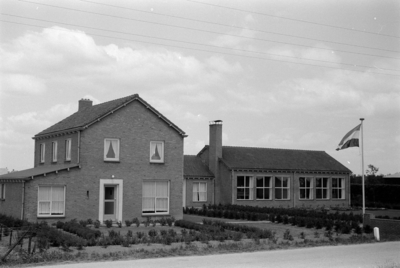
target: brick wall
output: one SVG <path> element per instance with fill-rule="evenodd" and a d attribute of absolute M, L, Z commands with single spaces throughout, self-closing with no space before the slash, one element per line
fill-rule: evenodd
<path fill-rule="evenodd" d="M 170 181 L 169 215 L 178 219 L 182 218 L 182 193 L 183 171 L 183 137 L 175 130 L 137 101 L 133 101 L 125 107 L 110 115 L 81 132 L 80 145 L 80 161 L 81 169 L 74 169 L 36 178 L 29 183 L 29 201 L 26 217 L 31 220 L 36 220 L 37 202 L 37 186 L 43 184 L 65 184 L 67 193 L 65 220 L 74 219 L 99 219 L 99 210 L 100 180 L 109 180 L 114 179 L 123 181 L 123 202 L 122 221 L 136 217 L 142 218 L 142 185 L 143 181 L 151 180 Z M 120 162 L 104 162 L 104 138 L 116 138 L 120 140 Z M 160 164 L 150 163 L 150 141 L 164 141 L 164 163 Z M 72 135 L 72 158 L 72 163 L 76 163 L 77 155 L 77 135 Z M 51 159 L 51 139 L 47 139 L 46 144 L 46 158 Z M 59 142 L 59 154 L 66 154 L 60 150 L 64 143 Z M 59 140 L 65 140 L 68 136 L 61 136 Z"/>
<path fill-rule="evenodd" d="M 65 135 L 35 140 L 34 163 L 35 167 L 70 163 L 77 163 L 78 159 L 78 132 L 73 134 Z M 65 142 L 67 139 L 71 139 L 71 160 L 67 161 L 65 158 L 66 149 Z M 56 140 L 58 145 L 57 152 L 57 161 L 55 162 L 52 161 L 52 142 Z M 45 162 L 40 164 L 40 144 L 45 143 Z"/>
<path fill-rule="evenodd" d="M 398 220 L 382 219 L 377 219 L 374 214 L 365 213 L 364 216 L 364 223 L 363 221 L 364 226 L 368 225 L 372 227 L 372 228 L 377 227 L 379 228 L 379 232 L 381 237 L 383 237 L 393 235 L 400 235 L 400 221 Z"/>
<path fill-rule="evenodd" d="M 5 183 L 5 200 L 0 200 L 0 213 L 2 214 L 6 214 L 17 218 L 21 218 L 22 200 L 22 183 Z"/>

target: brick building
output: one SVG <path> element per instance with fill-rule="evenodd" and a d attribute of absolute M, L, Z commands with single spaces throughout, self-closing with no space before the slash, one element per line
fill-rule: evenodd
<path fill-rule="evenodd" d="M 254 206 L 299 207 L 313 207 L 350 206 L 350 170 L 323 151 L 297 150 L 222 146 L 222 121 L 218 120 L 210 123 L 209 135 L 209 143 L 195 156 L 184 156 L 185 193 L 187 206 L 200 207 L 204 204 L 214 203 L 248 205 Z M 198 191 L 201 185 L 192 184 L 195 182 L 202 183 L 203 199 L 199 199 Z"/>
<path fill-rule="evenodd" d="M 128 219 L 145 217 L 172 216 L 178 219 L 182 217 L 183 148 L 185 133 L 136 94 L 127 97 L 95 105 L 89 100 L 79 100 L 79 111 L 34 136 L 35 143 L 34 164 L 33 168 L 0 176 L 1 193 L 0 212 L 33 221 L 42 220 L 98 219 L 102 221 L 108 219 L 115 221 L 124 221 Z"/>

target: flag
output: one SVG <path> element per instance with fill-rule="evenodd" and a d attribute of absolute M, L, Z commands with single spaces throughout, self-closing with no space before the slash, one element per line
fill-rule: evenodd
<path fill-rule="evenodd" d="M 340 150 L 345 149 L 351 147 L 359 147 L 359 138 L 360 134 L 361 124 L 360 124 L 346 134 L 340 142 L 336 150 Z"/>

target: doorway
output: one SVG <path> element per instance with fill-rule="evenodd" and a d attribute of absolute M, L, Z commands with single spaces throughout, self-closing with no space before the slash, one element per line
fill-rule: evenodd
<path fill-rule="evenodd" d="M 118 190 L 117 192 L 118 187 L 115 185 L 105 185 L 104 188 L 104 215 L 103 219 L 105 220 L 109 220 L 116 221 L 117 217 L 116 216 L 117 207 L 118 201 L 117 203 L 117 198 Z"/>

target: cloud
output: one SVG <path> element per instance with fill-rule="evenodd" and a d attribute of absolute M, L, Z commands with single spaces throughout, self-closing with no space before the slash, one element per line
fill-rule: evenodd
<path fill-rule="evenodd" d="M 2 78 L 2 89 L 11 92 L 28 92 L 34 94 L 43 94 L 49 90 L 82 92 L 93 96 L 93 90 L 107 92 L 114 89 L 131 94 L 132 88 L 138 89 L 142 92 L 157 91 L 165 87 L 173 90 L 174 86 L 187 89 L 194 85 L 205 88 L 207 84 L 219 81 L 225 76 L 240 72 L 243 68 L 236 62 L 228 62 L 221 57 L 212 56 L 203 60 L 174 51 L 152 47 L 120 47 L 114 44 L 102 45 L 96 44 L 93 38 L 82 31 L 65 29 L 60 27 L 51 27 L 38 32 L 30 31 L 10 42 L 1 44 L 0 50 L 2 61 L 1 68 Z M 199 98 L 207 102 L 212 98 L 203 91 Z"/>
<path fill-rule="evenodd" d="M 44 79 L 38 78 L 32 75 L 26 74 L 4 74 L 0 80 L 0 91 L 10 93 L 39 94 L 45 92 L 47 88 Z"/>
<path fill-rule="evenodd" d="M 41 131 L 60 121 L 73 113 L 77 111 L 77 104 L 57 104 L 46 110 L 38 112 L 28 112 L 10 116 L 6 118 L 4 123 L 11 129 L 15 132 L 19 133 L 23 133 L 31 135 Z"/>

